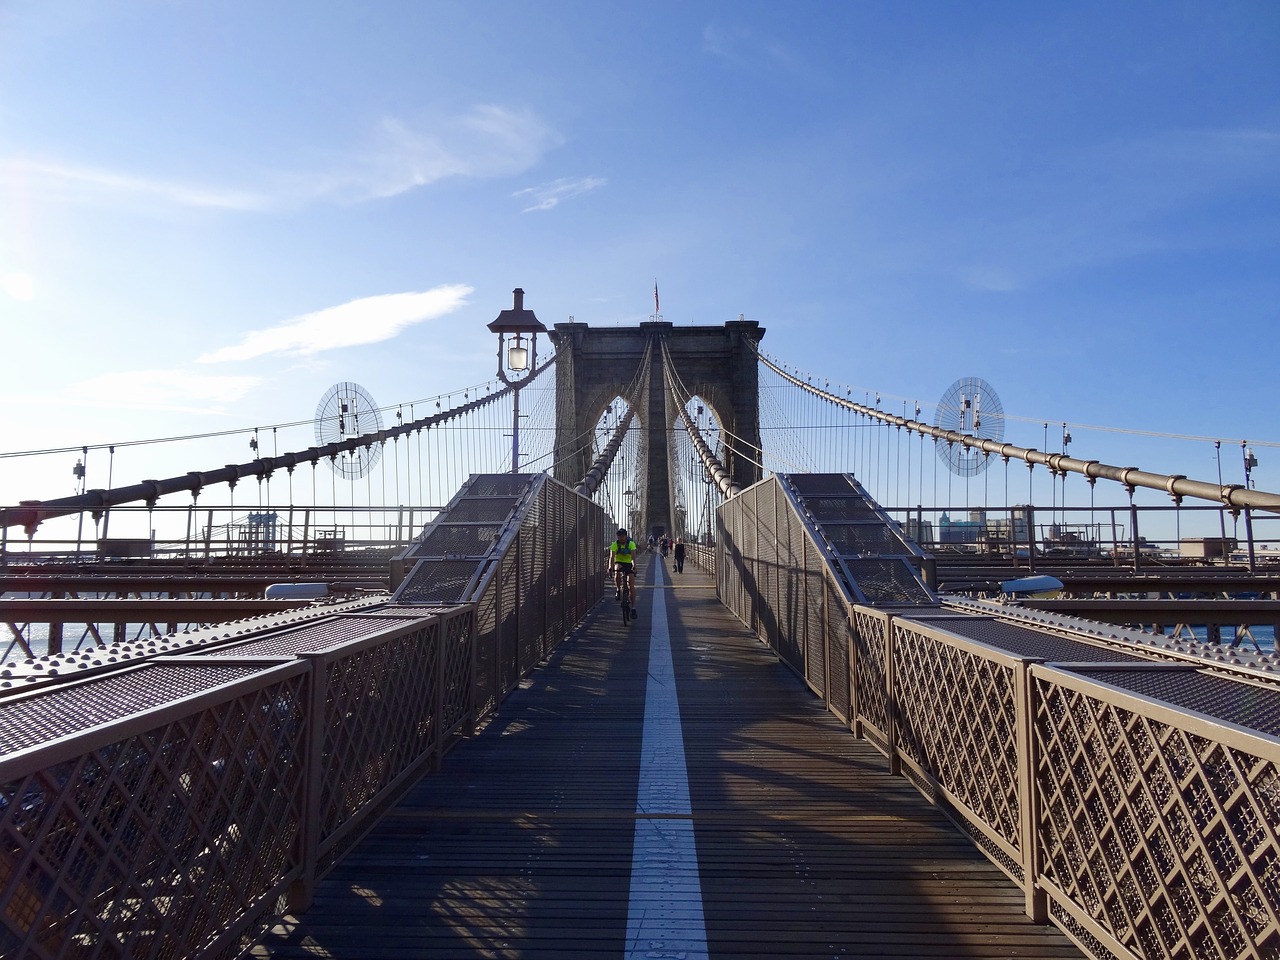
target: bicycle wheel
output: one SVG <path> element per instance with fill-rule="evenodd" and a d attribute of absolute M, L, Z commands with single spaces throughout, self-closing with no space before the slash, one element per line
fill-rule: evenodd
<path fill-rule="evenodd" d="M 625 595 L 620 604 L 623 619 L 625 624 L 629 625 L 631 620 L 631 609 L 629 599 Z"/>

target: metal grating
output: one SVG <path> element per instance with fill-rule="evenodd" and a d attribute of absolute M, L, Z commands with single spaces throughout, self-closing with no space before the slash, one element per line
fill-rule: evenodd
<path fill-rule="evenodd" d="M 845 474 L 811 474 L 789 474 L 787 479 L 794 489 L 803 497 L 820 496 L 852 496 L 857 494 Z"/>
<path fill-rule="evenodd" d="M 815 691 L 825 698 L 828 691 L 828 631 L 825 619 L 826 610 L 824 602 L 824 570 L 819 566 L 813 569 L 806 568 L 806 575 L 799 581 L 803 591 L 801 598 L 804 615 L 803 621 L 806 637 L 808 678 Z M 813 547 L 809 546 L 809 552 L 813 553 Z"/>
<path fill-rule="evenodd" d="M 516 497 L 524 493 L 529 487 L 533 479 L 533 475 L 523 474 L 489 474 L 474 477 L 466 489 L 464 498 L 487 497 Z"/>
<path fill-rule="evenodd" d="M 473 678 L 472 635 L 475 617 L 472 611 L 445 621 L 444 628 L 442 659 L 444 666 L 444 700 L 441 706 L 443 723 L 442 736 L 448 736 L 454 733 L 462 723 L 470 718 L 475 709 L 472 693 L 474 686 Z"/>
<path fill-rule="evenodd" d="M 846 721 L 850 721 L 850 692 L 849 655 L 850 633 L 844 597 L 832 582 L 829 575 L 826 581 L 825 606 L 825 619 L 827 627 L 830 662 L 830 683 L 828 692 L 830 707 L 837 715 Z"/>
<path fill-rule="evenodd" d="M 475 615 L 475 634 L 474 679 L 477 698 L 476 708 L 477 714 L 483 716 L 491 714 L 497 707 L 501 699 L 501 690 L 498 647 L 498 595 L 495 589 L 482 590 L 476 600 Z"/>
<path fill-rule="evenodd" d="M 850 496 L 831 498 L 805 496 L 803 505 L 816 522 L 823 524 L 845 522 L 880 522 L 882 518 L 876 512 L 862 497 Z"/>
<path fill-rule="evenodd" d="M 413 552 L 416 557 L 480 557 L 489 553 L 505 528 L 500 524 L 457 524 L 449 522 L 433 526 Z"/>
<path fill-rule="evenodd" d="M 410 575 L 397 591 L 393 599 L 396 603 L 409 604 L 454 604 L 465 601 L 467 588 L 482 563 L 475 560 L 423 560 L 418 563 Z"/>
<path fill-rule="evenodd" d="M 1117 662 L 1138 663 L 1149 662 L 1148 658 L 1130 654 L 1111 648 L 1099 646 L 989 618 L 976 616 L 962 619 L 944 615 L 934 619 L 927 616 L 908 614 L 903 619 L 932 626 L 1022 657 L 1053 662 Z"/>
<path fill-rule="evenodd" d="M 201 654 L 213 657 L 291 656 L 301 651 L 311 651 L 322 650 L 385 630 L 394 625 L 383 619 L 356 617 L 342 617 L 296 630 L 205 651 Z"/>
<path fill-rule="evenodd" d="M 1158 700 L 1280 738 L 1280 690 L 1260 686 L 1198 671 L 1090 671 L 1086 669 L 1073 672 Z"/>
<path fill-rule="evenodd" d="M 838 555 L 846 557 L 862 555 L 901 555 L 908 552 L 901 539 L 892 528 L 878 521 L 852 524 L 823 522 L 822 531 Z"/>
<path fill-rule="evenodd" d="M 895 558 L 880 559 L 861 559 L 844 561 L 857 589 L 869 604 L 880 605 L 930 603 L 933 599 L 915 572 L 905 561 Z"/>
<path fill-rule="evenodd" d="M 438 604 L 428 605 L 409 605 L 397 605 L 366 611 L 361 611 L 359 618 L 379 618 L 385 620 L 407 621 L 420 618 L 439 615 L 453 608 L 453 604 L 447 605 Z"/>
<path fill-rule="evenodd" d="M 140 713 L 260 672 L 261 666 L 189 666 L 164 664 L 146 666 L 125 673 L 88 681 L 68 687 L 51 689 L 38 695 L 0 704 L 0 753 L 6 754 L 33 747 L 51 740 Z"/>
<path fill-rule="evenodd" d="M 458 523 L 500 523 L 509 518 L 516 502 L 515 498 L 496 498 L 494 499 L 462 499 L 449 510 L 448 521 Z"/>

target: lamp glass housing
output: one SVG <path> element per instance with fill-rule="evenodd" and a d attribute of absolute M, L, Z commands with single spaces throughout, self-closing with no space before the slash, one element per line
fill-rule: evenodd
<path fill-rule="evenodd" d="M 522 371 L 527 369 L 528 365 L 528 349 L 518 340 L 508 349 L 508 368 L 513 371 Z"/>

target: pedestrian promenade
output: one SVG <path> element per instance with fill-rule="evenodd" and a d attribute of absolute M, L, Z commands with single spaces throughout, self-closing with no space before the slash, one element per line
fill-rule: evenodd
<path fill-rule="evenodd" d="M 381 960 L 408 958 L 585 958 L 1081 957 L 1080 952 L 1053 927 L 1033 924 L 1023 913 L 1023 895 L 902 778 L 888 775 L 885 758 L 853 737 L 716 599 L 713 580 L 691 564 L 676 576 L 669 561 L 648 554 L 641 560 L 640 619 L 624 627 L 616 603 L 608 601 L 503 706 L 485 731 L 448 754 L 441 772 L 426 777 L 320 885 L 311 910 L 282 924 L 255 950 L 255 957 Z"/>

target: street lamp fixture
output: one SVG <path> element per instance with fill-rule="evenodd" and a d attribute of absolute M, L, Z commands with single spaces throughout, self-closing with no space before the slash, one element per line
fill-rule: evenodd
<path fill-rule="evenodd" d="M 514 301 L 513 308 L 501 311 L 497 318 L 486 326 L 498 336 L 498 364 L 497 375 L 504 383 L 513 384 L 506 374 L 508 370 L 513 373 L 522 373 L 536 365 L 536 353 L 537 333 L 547 333 L 547 328 L 537 318 L 533 311 L 525 309 L 523 302 L 524 290 L 517 287 L 513 292 Z M 506 349 L 506 368 L 504 369 L 504 345 Z M 525 340 L 526 335 L 529 339 L 527 347 Z"/>
<path fill-rule="evenodd" d="M 513 307 L 500 312 L 497 318 L 488 324 L 488 329 L 498 335 L 497 362 L 497 376 L 503 382 L 513 387 L 512 473 L 519 473 L 519 390 L 525 378 L 510 379 L 507 371 L 520 375 L 536 367 L 536 337 L 539 332 L 546 333 L 547 329 L 530 310 L 525 309 L 523 302 L 524 290 L 517 287 L 513 292 Z M 506 346 L 506 369 L 504 369 L 504 346 Z M 526 335 L 530 338 L 527 347 L 524 339 Z M 511 338 L 509 346 L 506 341 Z"/>

